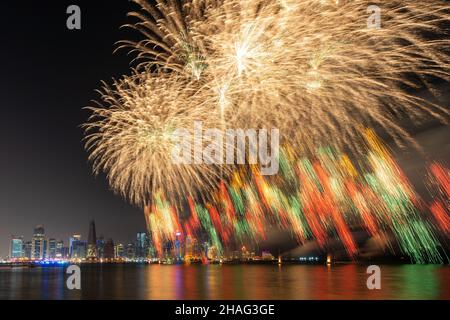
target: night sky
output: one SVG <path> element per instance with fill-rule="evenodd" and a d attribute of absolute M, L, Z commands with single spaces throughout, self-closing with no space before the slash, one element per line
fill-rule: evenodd
<path fill-rule="evenodd" d="M 47 236 L 65 240 L 66 245 L 71 234 L 79 232 L 86 238 L 90 219 L 96 219 L 97 234 L 123 242 L 133 240 L 137 231 L 145 230 L 144 218 L 141 210 L 133 207 L 111 192 L 102 176 L 95 178 L 92 174 L 82 142 L 83 132 L 80 126 L 90 114 L 83 108 L 99 97 L 95 91 L 100 85 L 100 81 L 128 74 L 131 59 L 125 49 L 113 54 L 117 41 L 130 37 L 130 31 L 119 30 L 120 26 L 131 21 L 125 14 L 137 6 L 127 0 L 45 1 L 28 1 L 10 1 L 2 3 L 0 13 L 0 98 L 1 113 L 0 120 L 0 145 L 2 150 L 0 160 L 0 257 L 7 257 L 10 234 L 21 235 L 30 240 L 35 225 L 44 224 Z M 70 31 L 66 27 L 66 8 L 72 4 L 80 5 L 82 12 L 82 29 Z"/>
<path fill-rule="evenodd" d="M 130 205 L 110 191 L 104 176 L 94 177 L 82 144 L 83 132 L 80 126 L 90 114 L 83 107 L 92 105 L 91 100 L 98 99 L 98 94 L 94 91 L 99 88 L 101 80 L 109 81 L 113 78 L 130 73 L 131 58 L 124 49 L 114 54 L 115 42 L 137 35 L 131 31 L 118 28 L 124 24 L 133 21 L 125 15 L 137 7 L 127 0 L 57 0 L 35 1 L 27 0 L 2 2 L 0 13 L 0 104 L 1 108 L 0 145 L 2 150 L 0 160 L 0 257 L 6 258 L 11 235 L 22 235 L 30 241 L 35 224 L 44 224 L 47 236 L 64 240 L 67 247 L 69 235 L 80 232 L 86 240 L 90 219 L 96 219 L 97 235 L 113 238 L 115 242 L 128 242 L 134 239 L 136 232 L 145 230 L 144 218 L 141 210 Z M 450 158 L 449 128 L 432 123 L 417 131 L 417 137 L 429 158 L 447 162 Z M 411 151 L 399 153 L 398 159 L 414 182 L 422 183 L 424 157 Z M 67 7 L 73 4 L 80 5 L 82 12 L 82 31 L 66 29 Z M 449 96 L 449 85 L 444 83 L 442 100 L 448 104 Z"/>

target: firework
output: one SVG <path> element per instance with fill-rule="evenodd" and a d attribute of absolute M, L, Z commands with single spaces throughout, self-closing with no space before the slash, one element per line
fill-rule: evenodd
<path fill-rule="evenodd" d="M 132 13 L 140 21 L 131 27 L 140 30 L 146 39 L 136 43 L 127 42 L 138 54 L 141 65 L 179 74 L 197 80 L 202 101 L 212 110 L 218 110 L 224 125 L 236 128 L 276 127 L 293 144 L 314 151 L 318 145 L 329 144 L 347 147 L 357 153 L 362 142 L 358 130 L 361 123 L 370 127 L 380 127 L 399 144 L 414 142 L 400 124 L 399 119 L 404 118 L 416 122 L 430 115 L 448 123 L 448 110 L 419 98 L 406 89 L 427 88 L 429 76 L 449 80 L 448 50 L 448 34 L 438 35 L 444 29 L 442 24 L 450 18 L 450 12 L 445 1 L 392 1 L 380 5 L 381 28 L 371 28 L 367 23 L 371 2 L 359 0 L 347 1 L 308 0 L 302 1 L 274 0 L 225 0 L 157 1 L 156 7 L 142 0 L 135 0 L 142 6 L 142 13 Z"/>
<path fill-rule="evenodd" d="M 396 248 L 416 263 L 443 262 L 445 258 L 440 251 L 439 235 L 448 236 L 448 215 L 444 203 L 449 202 L 445 190 L 448 169 L 436 164 L 431 167 L 433 178 L 439 186 L 441 196 L 426 209 L 404 174 L 372 130 L 366 130 L 364 136 L 367 147 L 365 156 L 358 160 L 358 166 L 353 163 L 348 156 L 333 148 L 323 148 L 317 151 L 313 159 L 305 158 L 286 146 L 281 153 L 283 169 L 279 176 L 263 177 L 255 167 L 251 171 L 241 170 L 234 172 L 231 182 L 222 181 L 215 192 L 214 201 L 204 204 L 188 199 L 190 216 L 182 229 L 182 234 L 200 238 L 204 236 L 216 247 L 218 252 L 223 252 L 229 245 L 244 244 L 249 241 L 257 244 L 265 238 L 269 227 L 288 231 L 299 244 L 314 240 L 322 250 L 327 251 L 332 239 L 338 238 L 350 258 L 358 257 L 359 249 L 351 231 L 365 230 L 370 237 L 384 240 L 380 245 L 388 251 L 397 252 Z M 149 229 L 155 234 L 154 238 L 172 242 L 179 223 L 173 223 L 175 214 L 160 215 L 161 210 L 157 208 L 145 212 L 148 217 L 163 217 Z"/>
<path fill-rule="evenodd" d="M 326 248 L 330 237 L 338 236 L 350 257 L 358 255 L 358 248 L 350 232 L 356 223 L 371 235 L 386 239 L 392 233 L 402 252 L 417 262 L 442 261 L 433 224 L 423 217 L 418 206 L 419 200 L 404 175 L 374 133 L 362 128 L 373 127 L 389 136 L 399 145 L 414 142 L 402 125 L 432 117 L 447 124 L 449 113 L 444 107 L 420 98 L 412 93 L 419 89 L 432 90 L 429 79 L 449 80 L 448 48 L 450 43 L 444 27 L 450 16 L 446 1 L 392 1 L 380 3 L 381 25 L 375 28 L 368 24 L 370 2 L 361 0 L 344 1 L 312 0 L 156 0 L 156 6 L 144 0 L 135 0 L 142 10 L 129 14 L 139 21 L 129 26 L 141 32 L 145 39 L 139 42 L 123 41 L 121 47 L 131 47 L 140 63 L 134 73 L 102 89 L 101 105 L 91 108 L 92 115 L 85 127 L 87 132 L 86 145 L 96 173 L 105 172 L 113 190 L 146 209 L 147 222 L 160 252 L 163 241 L 172 240 L 177 229 L 191 236 L 204 232 L 220 253 L 230 241 L 265 237 L 268 225 L 290 230 L 299 243 L 314 238 L 321 248 Z M 191 130 L 195 121 L 202 121 L 205 128 L 278 128 L 285 147 L 280 158 L 281 174 L 270 178 L 261 175 L 253 166 L 239 167 L 203 165 L 201 159 L 190 165 L 173 164 L 171 155 L 176 144 L 173 133 L 178 129 Z M 431 208 L 432 216 L 439 224 L 441 231 L 449 230 L 445 203 L 439 201 Z M 366 160 L 366 168 L 358 168 L 340 149 Z M 181 222 L 180 211 L 189 207 L 190 217 Z M 442 185 L 443 173 L 435 168 L 433 175 Z"/>
<path fill-rule="evenodd" d="M 430 167 L 431 176 L 431 180 L 434 187 L 430 190 L 435 193 L 433 202 L 430 210 L 436 221 L 439 228 L 444 234 L 448 236 L 450 229 L 450 214 L 449 210 L 450 190 L 450 171 L 443 166 L 437 163 L 433 163 Z"/>
<path fill-rule="evenodd" d="M 191 88 L 189 84 L 173 76 L 155 76 L 148 73 L 136 73 L 130 77 L 126 76 L 114 83 L 113 87 L 103 86 L 101 106 L 89 108 L 93 113 L 85 127 L 86 131 L 86 147 L 90 154 L 95 173 L 106 172 L 108 180 L 112 189 L 127 198 L 134 204 L 146 206 L 156 193 L 160 192 L 172 202 L 189 194 L 196 196 L 197 190 L 195 186 L 201 185 L 205 188 L 214 185 L 214 181 L 220 176 L 219 171 L 215 166 L 199 164 L 177 164 L 173 159 L 173 152 L 179 144 L 176 129 L 193 130 L 191 123 L 195 120 L 202 120 L 207 124 L 209 120 L 209 114 L 191 99 Z M 190 155 L 195 162 L 195 155 L 193 151 Z"/>

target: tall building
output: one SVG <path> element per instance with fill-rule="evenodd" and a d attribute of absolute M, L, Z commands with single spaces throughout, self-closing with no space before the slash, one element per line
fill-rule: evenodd
<path fill-rule="evenodd" d="M 167 260 L 171 260 L 174 258 L 173 245 L 173 241 L 169 239 L 168 240 L 167 239 L 163 245 L 163 257 Z"/>
<path fill-rule="evenodd" d="M 111 260 L 115 258 L 115 250 L 114 243 L 112 239 L 108 239 L 104 244 L 102 255 L 103 260 L 104 259 Z"/>
<path fill-rule="evenodd" d="M 136 245 L 136 252 L 135 254 L 136 258 L 145 259 L 147 256 L 147 246 L 148 248 L 147 234 L 144 232 L 139 232 L 138 234 L 137 232 Z"/>
<path fill-rule="evenodd" d="M 174 257 L 176 261 L 181 261 L 182 259 L 181 241 L 181 232 L 177 231 L 175 236 L 176 236 L 175 244 L 174 249 Z"/>
<path fill-rule="evenodd" d="M 193 258 L 200 259 L 202 255 L 202 250 L 200 242 L 195 238 L 193 238 L 192 241 Z"/>
<path fill-rule="evenodd" d="M 84 241 L 78 241 L 74 243 L 74 247 L 73 252 L 71 258 L 80 259 L 85 259 L 87 255 L 87 243 Z"/>
<path fill-rule="evenodd" d="M 28 259 L 32 259 L 32 241 L 25 241 L 23 244 L 23 246 L 24 258 Z"/>
<path fill-rule="evenodd" d="M 34 230 L 32 241 L 32 247 L 31 258 L 34 259 L 39 259 L 41 260 L 46 258 L 47 250 L 47 242 L 45 238 L 45 231 L 43 226 L 42 225 L 38 225 Z"/>
<path fill-rule="evenodd" d="M 79 241 L 81 241 L 81 235 L 79 234 L 74 234 L 69 240 L 69 255 L 72 257 L 73 252 L 74 244 L 75 243 Z"/>
<path fill-rule="evenodd" d="M 192 259 L 193 255 L 193 245 L 192 236 L 188 235 L 187 235 L 185 239 L 185 259 Z"/>
<path fill-rule="evenodd" d="M 62 247 L 61 252 L 61 257 L 62 259 L 66 259 L 70 258 L 70 256 L 69 251 L 70 253 L 69 247 Z"/>
<path fill-rule="evenodd" d="M 129 259 L 135 259 L 136 255 L 135 245 L 133 243 L 129 243 L 126 248 L 126 257 Z"/>
<path fill-rule="evenodd" d="M 100 236 L 97 240 L 97 257 L 100 258 L 104 258 L 104 255 L 105 241 L 103 237 L 104 236 Z M 112 252 L 114 253 L 114 247 Z"/>
<path fill-rule="evenodd" d="M 51 259 L 55 259 L 56 257 L 57 243 L 56 239 L 52 238 L 51 237 L 48 241 L 48 253 L 47 258 Z"/>
<path fill-rule="evenodd" d="M 115 248 L 114 252 L 115 258 L 123 258 L 124 256 L 124 249 L 123 244 L 119 244 L 121 243 L 117 244 L 114 248 Z"/>
<path fill-rule="evenodd" d="M 88 242 L 87 257 L 89 259 L 95 259 L 98 257 L 97 248 L 97 242 L 96 233 L 95 222 L 93 219 L 90 223 L 88 238 Z"/>
<path fill-rule="evenodd" d="M 70 258 L 75 259 L 82 259 L 86 258 L 87 250 L 87 243 L 83 241 L 81 241 L 81 235 L 77 234 L 74 234 L 70 239 Z"/>
<path fill-rule="evenodd" d="M 11 238 L 10 249 L 9 255 L 10 259 L 19 259 L 24 257 L 23 244 L 23 237 L 12 236 Z"/>
<path fill-rule="evenodd" d="M 61 240 L 56 242 L 56 251 L 55 258 L 59 259 L 63 259 L 64 258 L 63 254 L 64 242 Z"/>

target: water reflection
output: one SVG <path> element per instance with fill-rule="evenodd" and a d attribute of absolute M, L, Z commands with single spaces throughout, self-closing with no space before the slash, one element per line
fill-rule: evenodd
<path fill-rule="evenodd" d="M 310 265 L 266 265 L 262 266 L 252 265 L 178 265 L 174 266 L 158 265 L 91 265 L 82 267 L 82 290 L 68 290 L 65 285 L 67 277 L 64 268 L 0 269 L 0 299 L 365 299 L 449 299 L 450 268 L 443 266 L 422 266 L 412 265 L 382 266 L 382 290 L 368 290 L 366 286 L 366 267 L 351 264 L 330 266 Z"/>

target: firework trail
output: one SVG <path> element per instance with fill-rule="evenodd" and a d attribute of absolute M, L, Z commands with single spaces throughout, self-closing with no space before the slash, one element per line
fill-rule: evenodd
<path fill-rule="evenodd" d="M 409 256 L 415 263 L 440 262 L 445 261 L 445 255 L 440 251 L 442 247 L 437 235 L 448 236 L 448 213 L 442 203 L 448 202 L 448 195 L 442 193 L 442 199 L 431 204 L 429 210 L 423 210 L 420 205 L 421 201 L 401 170 L 372 130 L 366 130 L 367 152 L 365 159 L 358 159 L 359 171 L 347 155 L 343 154 L 332 148 L 321 148 L 312 160 L 294 153 L 288 146 L 282 152 L 283 171 L 279 176 L 271 177 L 262 176 L 255 167 L 248 171 L 241 170 L 234 173 L 234 178 L 228 183 L 222 182 L 216 191 L 215 201 L 207 204 L 195 203 L 189 198 L 190 215 L 182 234 L 200 238 L 206 233 L 211 242 L 221 253 L 234 241 L 244 245 L 250 238 L 255 244 L 265 238 L 268 227 L 274 227 L 291 232 L 292 236 L 300 244 L 313 239 L 326 252 L 330 239 L 337 237 L 350 257 L 357 257 L 359 250 L 351 230 L 365 229 L 370 236 L 388 240 L 387 249 L 395 252 L 398 245 L 402 254 Z M 168 222 L 160 221 L 149 230 L 159 233 L 154 238 L 161 239 L 160 233 L 165 235 L 164 241 L 175 241 L 175 231 L 173 225 L 180 226 L 179 222 L 172 222 L 178 214 L 166 215 Z M 437 183 L 444 183 L 443 188 L 448 185 L 448 170 L 434 163 L 431 167 L 432 174 Z M 162 215 L 157 211 L 146 213 L 151 215 Z M 423 211 L 432 213 L 431 217 L 426 215 Z"/>
<path fill-rule="evenodd" d="M 450 232 L 450 214 L 449 210 L 450 190 L 450 171 L 441 165 L 437 163 L 433 163 L 430 167 L 431 176 L 431 180 L 434 186 L 430 191 L 434 192 L 438 191 L 433 202 L 430 209 L 439 227 L 444 234 L 448 236 Z"/>
<path fill-rule="evenodd" d="M 402 251 L 417 262 L 442 261 L 437 249 L 440 245 L 431 223 L 421 216 L 416 195 L 399 168 L 372 132 L 361 133 L 363 127 L 373 127 L 389 136 L 399 145 L 416 144 L 401 124 L 406 119 L 415 124 L 429 117 L 448 123 L 449 113 L 446 108 L 420 98 L 410 92 L 419 89 L 433 90 L 429 80 L 449 80 L 449 39 L 443 27 L 450 17 L 450 10 L 446 1 L 432 0 L 424 2 L 395 0 L 381 3 L 381 28 L 372 28 L 367 24 L 370 1 L 292 0 L 156 0 L 156 6 L 144 0 L 134 0 L 142 10 L 129 14 L 138 21 L 128 26 L 142 33 L 142 42 L 123 41 L 121 45 L 137 53 L 138 67 L 132 74 L 103 87 L 100 104 L 91 108 L 92 115 L 86 124 L 86 145 L 95 173 L 105 172 L 111 188 L 132 202 L 145 208 L 147 222 L 159 249 L 167 239 L 173 239 L 176 228 L 191 236 L 204 230 L 219 252 L 232 240 L 265 236 L 267 224 L 289 229 L 300 243 L 313 237 L 324 248 L 333 233 L 338 236 L 350 256 L 357 256 L 358 249 L 351 235 L 352 219 L 357 217 L 370 235 L 393 233 Z M 285 147 L 280 160 L 282 173 L 276 177 L 268 178 L 261 175 L 256 168 L 206 165 L 198 158 L 190 165 L 175 165 L 170 157 L 176 144 L 173 134 L 180 127 L 191 133 L 194 121 L 202 121 L 204 128 L 278 128 Z M 447 201 L 437 200 L 430 212 L 442 231 L 448 232 Z M 358 170 L 349 157 L 334 150 L 343 150 L 367 159 L 367 170 Z M 448 191 L 448 175 L 432 170 L 443 191 Z M 181 223 L 180 211 L 187 206 L 191 216 Z"/>

